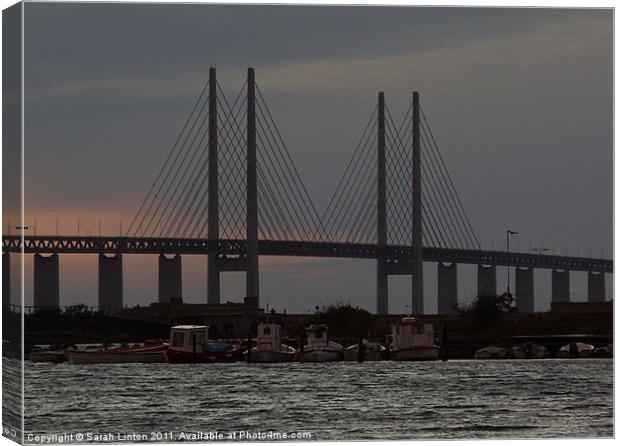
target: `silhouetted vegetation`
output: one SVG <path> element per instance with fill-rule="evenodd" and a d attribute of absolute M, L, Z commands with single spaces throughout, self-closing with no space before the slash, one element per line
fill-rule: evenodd
<path fill-rule="evenodd" d="M 310 317 L 310 323 L 320 324 L 321 323 L 330 326 L 330 336 L 366 336 L 372 327 L 373 317 L 371 313 L 363 309 L 351 306 L 350 304 L 336 303 L 320 308 L 316 306 L 316 313 Z"/>
<path fill-rule="evenodd" d="M 506 294 L 498 295 L 490 293 L 478 295 L 468 306 L 459 306 L 458 311 L 465 316 L 469 316 L 474 324 L 479 327 L 489 327 L 494 325 L 501 320 L 504 314 L 509 310 L 512 300 L 511 296 Z"/>

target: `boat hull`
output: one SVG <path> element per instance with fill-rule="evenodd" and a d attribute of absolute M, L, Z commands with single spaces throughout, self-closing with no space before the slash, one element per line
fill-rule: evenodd
<path fill-rule="evenodd" d="M 342 352 L 334 350 L 312 349 L 308 350 L 305 350 L 303 354 L 303 362 L 332 362 L 339 361 L 342 357 Z"/>
<path fill-rule="evenodd" d="M 40 352 L 34 352 L 29 355 L 28 359 L 32 362 L 55 363 L 61 363 L 66 361 L 67 359 L 66 355 L 64 351 L 42 351 Z"/>
<path fill-rule="evenodd" d="M 391 352 L 393 360 L 398 361 L 431 361 L 439 359 L 439 347 L 418 347 L 414 348 L 396 350 Z"/>
<path fill-rule="evenodd" d="M 500 359 L 506 359 L 508 353 L 508 349 L 502 348 L 496 347 L 498 348 L 486 348 L 479 350 L 475 353 L 475 359 L 481 360 Z"/>
<path fill-rule="evenodd" d="M 235 362 L 243 359 L 243 354 L 240 346 L 235 346 L 230 350 L 223 352 L 213 352 L 197 353 L 187 352 L 169 349 L 165 351 L 165 356 L 168 362 L 173 364 L 192 363 L 207 363 L 230 362 Z"/>
<path fill-rule="evenodd" d="M 375 350 L 367 349 L 364 353 L 363 361 L 379 361 L 383 359 L 383 351 L 379 350 Z M 345 349 L 344 354 L 344 361 L 354 362 L 359 361 L 359 348 L 352 348 L 350 349 Z"/>
<path fill-rule="evenodd" d="M 253 349 L 249 358 L 249 362 L 254 363 L 273 363 L 290 362 L 294 360 L 295 356 L 294 352 L 273 351 L 265 350 L 257 350 Z M 244 355 L 247 360 L 247 352 L 245 352 Z"/>
<path fill-rule="evenodd" d="M 167 361 L 163 350 L 150 352 L 123 352 L 101 351 L 87 351 L 71 350 L 66 353 L 70 364 L 91 364 L 114 363 L 162 363 Z"/>

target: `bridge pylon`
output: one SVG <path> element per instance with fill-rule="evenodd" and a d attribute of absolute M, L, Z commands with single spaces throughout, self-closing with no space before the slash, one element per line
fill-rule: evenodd
<path fill-rule="evenodd" d="M 377 249 L 380 254 L 377 259 L 377 269 L 376 278 L 377 294 L 376 298 L 377 302 L 377 314 L 388 314 L 388 276 L 386 263 L 387 259 L 383 253 L 387 244 L 387 210 L 386 187 L 386 163 L 385 130 L 385 103 L 384 92 L 378 92 L 377 137 L 377 244 Z"/>
<path fill-rule="evenodd" d="M 219 184 L 218 163 L 217 96 L 217 81 L 215 68 L 210 68 L 209 72 L 208 123 L 208 201 L 207 205 L 208 209 L 208 218 L 207 222 L 208 234 L 208 239 L 217 243 L 219 240 Z M 207 263 L 207 302 L 211 304 L 220 304 L 220 263 L 219 252 L 213 252 L 208 254 Z"/>

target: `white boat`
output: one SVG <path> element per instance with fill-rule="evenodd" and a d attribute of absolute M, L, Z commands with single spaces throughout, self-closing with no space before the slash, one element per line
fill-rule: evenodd
<path fill-rule="evenodd" d="M 439 348 L 435 343 L 433 325 L 429 323 L 423 323 L 419 322 L 413 317 L 405 317 L 399 322 L 392 325 L 392 340 L 391 349 L 392 359 L 398 361 L 413 361 L 436 360 L 439 358 Z"/>
<path fill-rule="evenodd" d="M 326 325 L 322 324 L 317 325 L 313 324 L 306 328 L 308 344 L 304 346 L 303 356 L 302 357 L 304 362 L 331 362 L 341 360 L 343 355 L 343 346 L 333 341 L 329 341 L 327 336 L 328 328 Z"/>
<path fill-rule="evenodd" d="M 373 342 L 363 339 L 362 342 L 364 348 L 362 361 L 379 361 L 383 359 L 383 355 L 386 350 L 384 346 L 377 342 Z M 344 361 L 359 361 L 359 344 L 355 344 L 348 347 L 344 350 Z"/>
<path fill-rule="evenodd" d="M 561 347 L 558 351 L 556 356 L 559 358 L 588 358 L 592 356 L 595 350 L 594 346 L 590 344 L 579 342 L 568 344 Z"/>
<path fill-rule="evenodd" d="M 549 353 L 546 348 L 546 347 L 539 345 L 531 343 L 523 343 L 525 344 L 518 345 L 511 348 L 509 354 L 511 358 L 518 359 L 544 359 L 549 357 Z"/>
<path fill-rule="evenodd" d="M 296 349 L 281 343 L 280 330 L 281 328 L 279 324 L 272 324 L 260 323 L 257 329 L 257 346 L 251 349 L 249 357 L 249 362 L 262 363 L 287 362 L 293 361 L 296 357 Z M 244 354 L 248 360 L 248 354 L 247 350 Z"/>
<path fill-rule="evenodd" d="M 158 344 L 135 347 L 123 347 L 111 349 L 67 349 L 66 354 L 68 359 L 71 364 L 89 364 L 112 363 L 157 363 L 166 362 L 165 351 L 168 345 L 167 343 L 158 343 Z"/>
<path fill-rule="evenodd" d="M 609 344 L 609 345 L 601 347 L 595 349 L 592 356 L 598 358 L 612 358 L 613 356 L 613 344 Z"/>
<path fill-rule="evenodd" d="M 508 348 L 493 346 L 489 346 L 484 348 L 480 349 L 475 352 L 475 359 L 506 359 L 508 352 Z"/>

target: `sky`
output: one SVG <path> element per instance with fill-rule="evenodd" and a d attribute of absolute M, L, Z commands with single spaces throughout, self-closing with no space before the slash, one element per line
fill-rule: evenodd
<path fill-rule="evenodd" d="M 472 225 L 484 249 L 505 249 L 506 228 L 520 232 L 511 241 L 511 249 L 526 252 L 543 247 L 556 254 L 611 257 L 613 240 L 613 81 L 612 10 L 475 8 L 145 5 L 27 3 L 25 9 L 25 187 L 26 219 L 39 234 L 55 234 L 57 219 L 60 234 L 80 233 L 96 235 L 100 220 L 103 234 L 115 235 L 131 221 L 173 144 L 212 67 L 218 69 L 218 80 L 229 97 L 241 89 L 248 66 L 254 67 L 259 84 L 314 203 L 322 212 L 334 191 L 376 101 L 377 91 L 384 90 L 391 112 L 401 117 L 408 108 L 413 89 L 420 92 L 421 102 Z M 340 300 L 375 311 L 375 262 L 366 260 L 283 258 L 262 258 L 261 263 L 261 302 L 279 310 L 298 313 Z M 80 303 L 97 305 L 97 256 L 61 256 L 61 305 Z M 128 305 L 145 304 L 157 300 L 157 257 L 125 255 L 124 260 L 125 300 Z M 204 256 L 183 257 L 184 299 L 188 302 L 206 301 L 206 260 Z M 408 277 L 391 277 L 390 282 L 390 312 L 406 312 L 410 297 Z M 242 301 L 245 282 L 242 273 L 226 273 L 223 280 L 222 301 Z M 536 309 L 549 309 L 551 287 L 550 270 L 535 271 Z M 475 266 L 459 265 L 459 302 L 468 302 L 475 295 Z M 436 312 L 436 265 L 425 264 L 425 311 Z M 586 300 L 585 273 L 572 273 L 571 290 L 573 300 Z M 32 302 L 32 258 L 26 258 L 26 303 Z M 505 287 L 505 269 L 498 268 L 498 288 Z M 612 277 L 606 283 L 611 298 Z"/>

